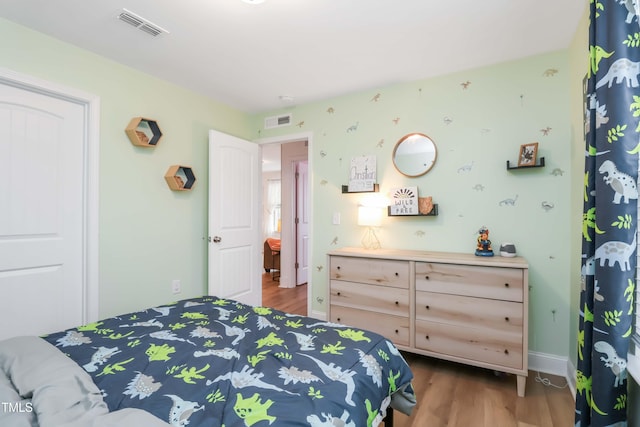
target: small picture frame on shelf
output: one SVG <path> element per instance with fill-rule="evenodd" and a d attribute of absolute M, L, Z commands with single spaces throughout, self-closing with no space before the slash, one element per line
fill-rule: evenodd
<path fill-rule="evenodd" d="M 538 142 L 530 143 L 521 145 L 518 160 L 518 167 L 535 166 L 537 161 Z"/>

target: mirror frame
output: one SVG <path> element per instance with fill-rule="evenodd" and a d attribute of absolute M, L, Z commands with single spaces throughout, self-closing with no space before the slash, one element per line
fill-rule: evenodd
<path fill-rule="evenodd" d="M 397 171 L 403 175 L 407 177 L 419 177 L 429 172 L 433 167 L 437 159 L 437 147 L 433 139 L 426 135 L 426 134 L 416 132 L 405 135 L 399 139 L 394 148 L 392 155 L 392 161 Z M 433 155 L 433 160 L 429 165 L 425 166 L 425 169 L 416 174 L 410 174 L 406 172 L 402 171 L 396 162 L 396 154 L 401 144 L 410 138 L 415 136 L 421 136 L 425 142 L 430 143 L 433 147 L 434 157 Z"/>

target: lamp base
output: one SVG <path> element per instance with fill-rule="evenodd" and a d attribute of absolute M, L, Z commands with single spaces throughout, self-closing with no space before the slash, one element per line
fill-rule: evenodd
<path fill-rule="evenodd" d="M 361 242 L 363 247 L 366 249 L 380 249 L 381 245 L 379 240 L 373 227 L 368 227 L 366 230 Z"/>

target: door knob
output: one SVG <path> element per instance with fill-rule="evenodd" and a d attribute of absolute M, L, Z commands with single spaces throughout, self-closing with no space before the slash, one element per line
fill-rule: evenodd
<path fill-rule="evenodd" d="M 221 238 L 220 236 L 214 236 L 212 240 L 215 243 L 220 243 L 222 239 Z"/>

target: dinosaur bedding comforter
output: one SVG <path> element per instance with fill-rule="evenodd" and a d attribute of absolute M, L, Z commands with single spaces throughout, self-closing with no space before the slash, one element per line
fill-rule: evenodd
<path fill-rule="evenodd" d="M 389 406 L 405 413 L 410 413 L 415 400 L 411 384 L 412 373 L 398 350 L 382 336 L 366 331 L 261 307 L 248 306 L 232 300 L 207 296 L 178 302 L 104 320 L 44 337 L 44 341 L 74 361 L 100 392 L 110 412 L 141 409 L 172 426 L 206 427 L 283 426 L 377 426 Z M 4 358 L 0 342 L 0 368 Z"/>

